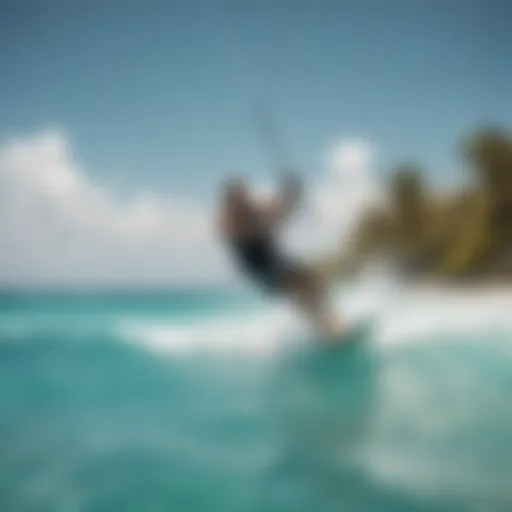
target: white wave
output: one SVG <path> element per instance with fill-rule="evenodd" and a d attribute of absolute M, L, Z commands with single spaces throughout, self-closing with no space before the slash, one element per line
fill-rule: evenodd
<path fill-rule="evenodd" d="M 298 340 L 300 336 L 305 334 L 299 321 L 293 322 L 293 313 L 284 308 L 269 308 L 262 311 L 232 314 L 225 314 L 215 319 L 196 319 L 178 322 L 154 321 L 144 321 L 133 319 L 123 319 L 118 326 L 118 334 L 124 339 L 143 346 L 153 351 L 174 353 L 207 352 L 219 353 L 246 352 L 254 354 L 267 354 L 275 351 L 291 340 Z"/>
<path fill-rule="evenodd" d="M 434 341 L 438 334 L 455 334 L 461 337 L 477 332 L 500 331 L 512 333 L 512 291 L 444 289 L 429 287 L 407 288 L 388 272 L 374 269 L 355 284 L 333 294 L 334 308 L 343 320 L 350 324 L 357 323 L 363 318 L 371 318 L 373 327 L 372 344 L 379 349 L 389 349 L 408 343 L 427 342 Z M 194 318 L 186 321 L 124 319 L 118 323 L 117 332 L 123 339 L 154 351 L 173 353 L 208 352 L 219 353 L 241 352 L 264 355 L 302 344 L 314 338 L 307 324 L 292 308 L 285 304 L 272 303 L 266 306 L 251 310 L 226 312 L 214 318 Z"/>
<path fill-rule="evenodd" d="M 123 319 L 118 326 L 118 333 L 123 339 L 143 345 L 147 348 L 155 351 L 176 353 L 193 352 L 222 352 L 227 353 L 238 352 L 264 355 L 277 352 L 292 346 L 302 345 L 313 338 L 314 334 L 307 322 L 288 304 L 271 303 L 267 306 L 243 312 L 226 312 L 215 318 L 194 318 L 181 322 L 177 320 L 170 322 L 163 319 L 155 321 L 143 321 L 135 319 Z M 375 289 L 353 292 L 348 299 L 346 293 L 336 293 L 333 299 L 334 309 L 350 322 L 355 322 L 357 318 L 368 314 L 369 309 L 379 302 Z"/>
<path fill-rule="evenodd" d="M 512 290 L 500 291 L 496 289 L 481 290 L 442 289 L 430 287 L 408 290 L 400 295 L 393 305 L 380 320 L 380 325 L 378 341 L 381 345 L 389 347 L 420 340 L 427 342 L 435 341 L 437 334 L 453 334 L 460 339 L 470 336 L 487 333 L 498 332 L 512 334 Z"/>

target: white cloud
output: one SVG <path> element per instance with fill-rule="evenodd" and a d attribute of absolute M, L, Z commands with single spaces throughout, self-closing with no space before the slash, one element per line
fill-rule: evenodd
<path fill-rule="evenodd" d="M 60 132 L 47 131 L 32 136 L 9 139 L 0 148 L 0 282 L 97 283 L 134 282 L 204 282 L 222 280 L 233 272 L 215 236 L 210 213 L 205 206 L 181 196 L 166 196 L 147 191 L 139 192 L 128 199 L 117 197 L 113 190 L 92 181 L 76 160 L 67 137 Z M 372 149 L 366 141 L 344 139 L 333 145 L 327 153 L 327 170 L 319 181 L 307 190 L 304 211 L 289 233 L 289 245 L 305 254 L 333 249 L 367 202 L 375 196 L 371 178 Z M 270 189 L 266 185 L 258 192 L 266 197 Z"/>
<path fill-rule="evenodd" d="M 373 150 L 368 140 L 357 138 L 339 140 L 330 148 L 326 155 L 326 164 L 329 171 L 334 179 L 346 182 L 360 181 L 363 178 L 367 178 L 373 159 Z"/>
<path fill-rule="evenodd" d="M 75 160 L 67 139 L 61 132 L 44 132 L 34 136 L 8 140 L 0 150 L 0 280 L 37 282 L 76 281 L 112 282 L 123 281 L 203 281 L 225 275 L 226 267 L 211 229 L 208 213 L 204 207 L 182 197 L 159 196 L 150 192 L 139 193 L 127 200 L 121 200 L 110 190 L 92 182 Z"/>
<path fill-rule="evenodd" d="M 292 234 L 292 244 L 299 250 L 306 251 L 311 248 L 315 253 L 330 252 L 336 250 L 342 245 L 360 217 L 361 213 L 370 203 L 379 199 L 373 176 L 372 177 L 374 152 L 370 142 L 360 139 L 340 139 L 329 147 L 325 155 L 326 172 L 322 175 L 318 182 L 311 187 L 306 198 L 306 207 L 302 219 Z"/>

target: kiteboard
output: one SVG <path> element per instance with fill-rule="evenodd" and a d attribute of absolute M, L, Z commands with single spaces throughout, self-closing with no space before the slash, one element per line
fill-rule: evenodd
<path fill-rule="evenodd" d="M 354 320 L 342 326 L 334 333 L 328 336 L 321 337 L 321 341 L 323 345 L 335 347 L 347 347 L 358 346 L 369 339 L 372 331 L 372 319 L 364 318 L 362 319 Z"/>

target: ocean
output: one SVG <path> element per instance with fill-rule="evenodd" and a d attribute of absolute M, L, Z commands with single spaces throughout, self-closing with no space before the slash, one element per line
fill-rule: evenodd
<path fill-rule="evenodd" d="M 201 289 L 42 291 L 4 291 L 0 296 L 0 512 L 144 512 L 163 511 L 210 512 L 451 511 L 512 511 L 512 293 L 408 289 L 370 281 L 336 292 L 336 302 L 348 321 L 363 326 L 347 348 L 323 348 L 286 306 L 242 291 Z"/>

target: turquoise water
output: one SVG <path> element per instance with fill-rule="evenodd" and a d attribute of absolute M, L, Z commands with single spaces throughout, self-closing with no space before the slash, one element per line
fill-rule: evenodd
<path fill-rule="evenodd" d="M 512 353 L 507 308 L 498 302 L 461 304 L 459 299 L 430 299 L 418 305 L 410 299 L 375 315 L 372 331 L 363 331 L 361 342 L 344 351 L 294 343 L 297 333 L 282 326 L 278 305 L 265 305 L 245 295 L 214 291 L 145 291 L 131 292 L 50 293 L 6 292 L 0 296 L 0 511 L 79 511 L 83 512 L 142 511 L 303 511 L 512 510 Z"/>

